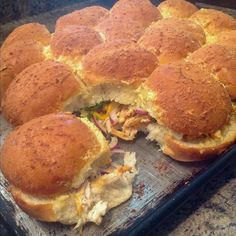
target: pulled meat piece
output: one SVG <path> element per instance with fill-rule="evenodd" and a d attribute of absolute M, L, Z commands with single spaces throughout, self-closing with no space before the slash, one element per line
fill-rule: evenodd
<path fill-rule="evenodd" d="M 117 130 L 115 126 L 111 128 L 111 134 L 112 134 L 122 139 L 127 140 L 133 140 L 135 137 L 138 131 L 145 127 L 152 122 L 151 117 L 147 115 L 135 115 L 137 116 L 130 117 L 126 119 L 125 120 L 122 124 L 121 122 L 121 131 Z"/>
<path fill-rule="evenodd" d="M 111 134 L 124 140 L 132 140 L 136 137 L 137 132 L 144 128 L 149 124 L 152 123 L 152 118 L 148 114 L 148 113 L 139 108 L 119 104 L 114 102 L 104 103 L 102 107 L 100 105 L 99 110 L 93 111 L 89 113 L 90 117 L 92 115 L 95 125 L 105 133 L 107 134 Z"/>

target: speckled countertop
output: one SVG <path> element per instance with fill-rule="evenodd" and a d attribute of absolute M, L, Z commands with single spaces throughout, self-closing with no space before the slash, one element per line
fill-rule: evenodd
<path fill-rule="evenodd" d="M 214 178 L 201 189 L 198 193 L 193 196 L 177 210 L 174 214 L 170 216 L 157 228 L 152 230 L 152 232 L 147 236 L 166 235 L 180 236 L 184 235 L 189 236 L 221 235 L 232 236 L 236 235 L 236 160 L 221 173 Z M 35 21 L 36 18 L 38 22 L 48 25 L 51 31 L 53 31 L 55 20 L 60 16 L 75 9 L 79 6 L 76 4 L 48 13 L 44 13 L 38 16 L 25 18 L 19 21 L 5 24 L 0 27 L 0 42 L 6 37 L 8 33 L 18 25 L 23 23 Z M 97 1 L 91 1 L 92 4 Z"/>
<path fill-rule="evenodd" d="M 154 230 L 148 236 L 164 235 L 183 236 L 181 235 L 192 236 L 236 236 L 236 159 L 232 164 L 206 184 L 198 193 L 193 196 L 175 212 L 163 222 L 159 228 Z"/>

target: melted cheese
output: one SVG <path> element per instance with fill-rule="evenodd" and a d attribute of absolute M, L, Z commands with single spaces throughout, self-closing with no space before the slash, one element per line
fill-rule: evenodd
<path fill-rule="evenodd" d="M 100 224 L 104 215 L 112 208 L 116 207 L 130 198 L 132 194 L 132 183 L 134 178 L 137 173 L 135 166 L 136 162 L 135 153 L 126 153 L 124 159 L 124 166 L 128 166 L 131 168 L 120 168 L 120 165 L 108 174 L 100 176 L 93 180 L 86 183 L 80 191 L 75 196 L 76 200 L 76 204 L 79 214 L 79 218 L 77 222 L 76 228 L 80 227 L 87 222 L 93 222 L 97 224 Z M 124 171 L 121 170 L 124 169 Z"/>
<path fill-rule="evenodd" d="M 131 197 L 132 193 L 132 183 L 136 174 L 137 174 L 135 153 L 130 153 L 126 152 L 124 158 L 124 165 L 122 166 L 119 165 L 111 171 L 107 174 L 99 176 L 91 180 L 86 181 L 79 190 L 79 191 L 59 197 L 53 202 L 54 206 L 54 210 L 58 218 L 57 221 L 67 224 L 72 224 L 77 223 L 75 228 L 81 228 L 85 223 L 89 222 L 93 222 L 96 224 L 101 224 L 102 218 L 110 209 L 115 207 L 126 201 Z"/>

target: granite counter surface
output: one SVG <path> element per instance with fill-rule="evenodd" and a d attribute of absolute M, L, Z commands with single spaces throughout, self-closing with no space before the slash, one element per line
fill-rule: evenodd
<path fill-rule="evenodd" d="M 193 196 L 177 210 L 174 214 L 169 217 L 156 229 L 151 232 L 148 236 L 165 235 L 176 236 L 180 236 L 184 235 L 189 236 L 236 236 L 236 159 L 232 164 L 206 184 L 197 194 Z"/>

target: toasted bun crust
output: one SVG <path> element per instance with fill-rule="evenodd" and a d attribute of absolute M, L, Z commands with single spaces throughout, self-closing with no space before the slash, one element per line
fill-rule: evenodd
<path fill-rule="evenodd" d="M 230 49 L 220 45 L 212 44 L 213 45 L 208 45 L 199 49 L 192 54 L 188 59 L 194 63 L 204 66 L 214 74 L 216 79 L 220 81 L 226 88 L 228 92 L 232 99 L 236 99 L 236 49 Z"/>
<path fill-rule="evenodd" d="M 232 145 L 236 140 L 236 136 L 232 139 L 227 140 L 227 138 L 224 142 L 220 143 L 219 143 L 212 147 L 201 147 L 197 148 L 189 146 L 187 142 L 182 142 L 177 140 L 170 136 L 166 136 L 165 140 L 166 144 L 165 148 L 163 150 L 164 153 L 170 156 L 174 159 L 179 161 L 186 162 L 204 161 L 213 158 L 220 154 Z"/>
<path fill-rule="evenodd" d="M 109 12 L 108 10 L 100 6 L 90 6 L 92 7 L 87 7 L 83 9 L 74 11 L 74 12 L 67 14 L 61 17 L 56 21 L 56 25 L 55 30 L 56 31 L 63 29 L 70 25 L 85 26 L 89 27 L 93 27 L 99 23 L 102 19 L 108 16 Z"/>
<path fill-rule="evenodd" d="M 139 21 L 135 21 L 131 19 L 111 17 L 107 18 L 106 18 L 96 26 L 96 29 L 105 40 L 108 41 L 123 39 L 126 40 L 137 41 L 141 36 L 144 32 L 144 28 L 140 22 Z"/>
<path fill-rule="evenodd" d="M 175 64 L 163 65 L 157 68 L 146 82 L 147 86 L 156 93 L 155 106 L 157 106 L 152 108 L 156 111 L 157 120 L 165 125 L 172 130 L 179 133 L 192 138 L 200 137 L 203 135 L 207 135 L 216 131 L 222 127 L 228 120 L 228 118 L 232 110 L 231 102 L 227 92 L 221 84 L 214 80 L 211 75 L 196 65 L 188 63 L 183 63 L 179 64 Z"/>
<path fill-rule="evenodd" d="M 154 53 L 158 57 L 160 64 L 164 64 L 180 60 L 186 57 L 190 53 L 198 49 L 205 40 L 204 32 L 200 28 L 184 19 L 180 19 L 168 18 L 169 19 L 164 19 L 157 22 L 151 25 L 140 39 L 138 42 L 138 44 L 150 51 Z"/>
<path fill-rule="evenodd" d="M 88 86 L 93 85 L 108 83 L 122 83 L 130 84 L 134 82 L 141 83 L 144 79 L 150 75 L 157 65 L 157 60 L 155 56 L 151 53 L 135 44 L 124 41 L 114 41 L 100 44 L 94 48 L 85 56 L 82 64 L 83 70 L 81 76 L 83 80 Z"/>
<path fill-rule="evenodd" d="M 95 133 L 96 128 L 87 124 L 80 119 L 72 115 L 62 114 L 51 114 L 34 119 L 17 128 L 9 134 L 2 148 L 1 155 L 1 169 L 4 175 L 12 185 L 20 189 L 25 193 L 40 196 L 47 195 L 45 196 L 60 194 L 78 188 L 81 182 L 77 183 L 79 177 L 84 171 L 88 171 L 86 165 L 94 163 L 99 158 L 102 151 L 106 153 L 98 165 L 109 161 L 109 157 L 108 145 L 102 135 L 100 141 Z"/>
<path fill-rule="evenodd" d="M 24 69 L 30 65 L 44 60 L 43 52 L 43 48 L 41 44 L 35 41 L 31 40 L 23 41 L 17 41 L 13 43 L 8 47 L 6 47 L 1 51 L 0 62 L 0 88 L 1 86 L 0 93 L 0 102 L 7 88 L 11 82 L 14 77 Z"/>
<path fill-rule="evenodd" d="M 236 21 L 233 17 L 222 12 L 217 10 L 211 9 L 201 9 L 195 13 L 189 18 L 193 21 L 203 27 L 203 28 L 205 32 L 209 37 L 208 38 L 209 43 L 212 39 L 211 37 L 214 36 L 223 31 L 231 30 L 235 30 L 236 28 Z"/>
<path fill-rule="evenodd" d="M 176 134 L 167 128 L 163 126 L 156 124 L 152 124 L 147 127 L 149 133 L 147 138 L 151 140 L 157 141 L 160 145 L 163 152 L 171 157 L 176 160 L 185 162 L 202 161 L 215 157 L 220 154 L 232 145 L 236 140 L 236 115 L 235 110 L 230 114 L 229 121 L 219 130 L 213 134 L 208 136 L 192 140 L 192 141 L 176 135 Z"/>
<path fill-rule="evenodd" d="M 3 61 L 1 57 L 0 58 L 0 104 L 1 104 L 2 99 L 9 85 L 14 77 L 13 71 L 7 67 L 7 63 Z M 0 110 L 1 110 L 1 106 L 0 106 Z"/>
<path fill-rule="evenodd" d="M 28 201 L 22 191 L 18 189 L 13 186 L 11 186 L 10 191 L 16 203 L 20 206 L 22 210 L 31 216 L 39 220 L 50 222 L 55 222 L 57 221 L 57 217 L 53 208 L 53 206 L 52 202 L 45 203 L 37 202 L 37 201 L 33 203 L 32 201 Z"/>
<path fill-rule="evenodd" d="M 172 17 L 183 18 L 189 18 L 192 14 L 198 10 L 198 9 L 196 6 L 189 2 L 184 0 L 166 0 L 158 5 L 158 9 L 163 17 L 164 18 Z"/>
<path fill-rule="evenodd" d="M 41 44 L 45 46 L 49 44 L 51 36 L 50 32 L 48 30 L 45 25 L 42 25 L 38 23 L 27 23 L 29 24 L 24 24 L 18 27 L 10 33 L 6 39 L 5 40 L 1 48 L 1 50 L 2 50 L 7 47 L 11 44 L 17 41 L 26 40 L 34 40 L 41 43 Z"/>
<path fill-rule="evenodd" d="M 236 50 L 236 30 L 230 30 L 232 31 L 228 31 L 220 33 L 215 37 L 215 43 L 223 46 L 228 47 L 235 48 Z"/>
<path fill-rule="evenodd" d="M 82 27 L 74 27 L 56 32 L 53 37 L 51 43 L 51 48 L 53 55 L 57 57 L 62 56 L 66 56 L 72 58 L 73 60 L 77 59 L 81 59 L 82 56 L 88 53 L 90 49 L 91 49 L 95 46 L 101 43 L 101 38 L 97 32 L 91 29 L 84 26 L 80 26 Z"/>
<path fill-rule="evenodd" d="M 2 105 L 3 114 L 7 119 L 10 122 L 15 125 L 20 125 L 34 118 L 47 114 L 59 111 L 64 102 L 70 97 L 82 90 L 81 86 L 68 66 L 62 63 L 53 61 L 46 61 L 34 64 L 28 67 L 19 74 L 15 78 L 10 85 L 5 95 Z"/>
<path fill-rule="evenodd" d="M 111 9 L 110 13 L 112 14 L 110 15 L 120 18 L 124 18 L 128 19 L 129 18 L 135 21 L 139 21 L 145 28 L 153 22 L 158 20 L 162 18 L 160 13 L 156 7 L 148 0 L 118 0 Z"/>
<path fill-rule="evenodd" d="M 206 43 L 206 40 L 205 33 L 201 26 L 187 19 L 182 19 L 170 18 L 166 18 L 168 19 L 163 19 L 153 24 L 154 29 L 155 27 L 163 29 L 171 28 L 177 30 L 175 29 L 183 31 L 190 35 L 202 45 Z"/>

